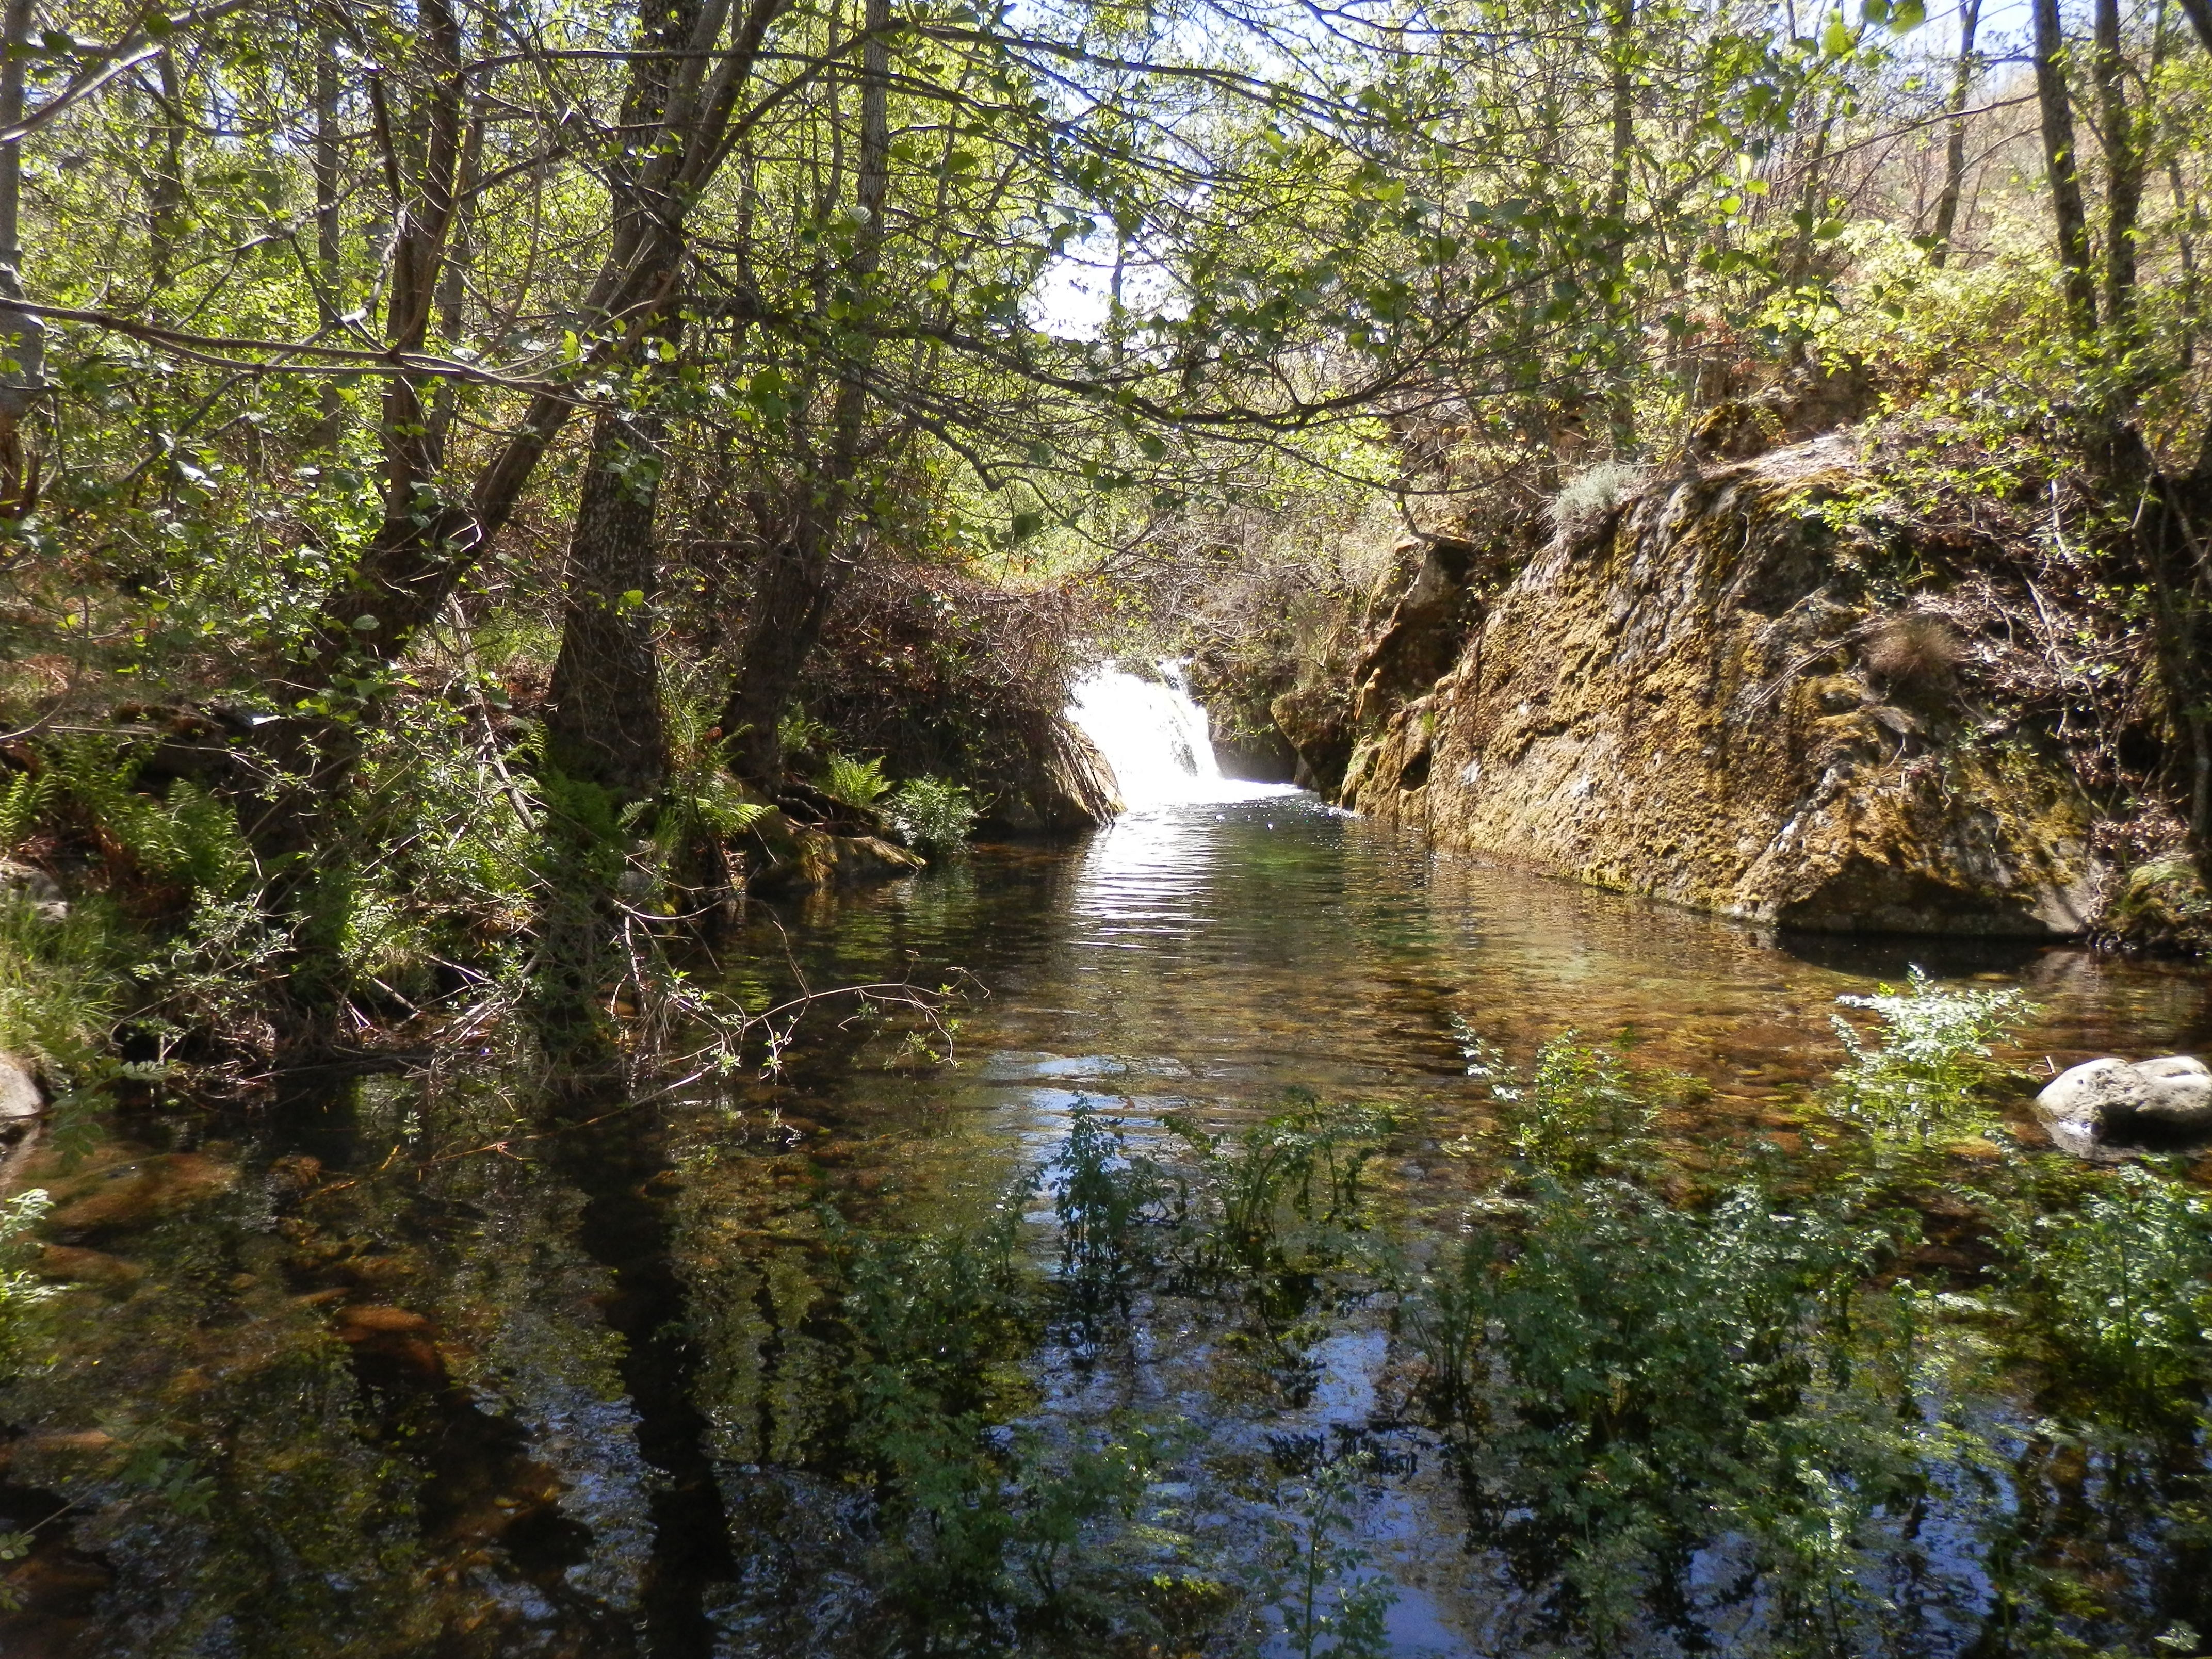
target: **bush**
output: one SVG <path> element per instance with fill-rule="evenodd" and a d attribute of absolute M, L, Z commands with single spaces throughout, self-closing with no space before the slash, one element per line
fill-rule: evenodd
<path fill-rule="evenodd" d="M 1636 1162 L 1650 1147 L 1655 1111 L 1638 1092 L 1638 1085 L 1667 1080 L 1633 1078 L 1622 1052 L 1583 1043 L 1570 1030 L 1542 1044 L 1532 1077 L 1522 1080 L 1494 1047 L 1478 1036 L 1459 1015 L 1451 1017 L 1470 1076 L 1486 1083 L 1503 1108 L 1503 1127 L 1514 1150 L 1539 1170 L 1562 1179 L 1578 1179 Z"/>
<path fill-rule="evenodd" d="M 1880 1137 L 1928 1138 L 1937 1132 L 1956 1133 L 1976 1127 L 1982 1115 L 1972 1097 L 1991 1072 L 1990 1043 L 2005 1037 L 2036 1008 L 2018 989 L 1959 991 L 1939 988 L 1924 971 L 1914 965 L 1903 990 L 1881 983 L 1872 996 L 1842 996 L 1838 1004 L 1875 1012 L 1882 1040 L 1872 1045 L 1840 1014 L 1831 1020 L 1850 1058 L 1835 1079 L 1832 1094 L 1838 1106 Z"/>
<path fill-rule="evenodd" d="M 1748 1556 L 1741 1589 L 1788 1620 L 1811 1564 L 1802 1540 L 1818 1534 L 1836 1547 L 1825 1591 L 1848 1592 L 1854 1562 L 1887 1492 L 1911 1473 L 1896 1445 L 1897 1402 L 1846 1397 L 1848 1368 L 1822 1362 L 1846 1330 L 1850 1291 L 1887 1236 L 1826 1206 L 1782 1209 L 1759 1187 L 1739 1187 L 1707 1213 L 1675 1210 L 1624 1183 L 1598 1181 L 1570 1188 L 1549 1183 L 1531 1208 L 1517 1254 L 1486 1231 L 1407 1302 L 1406 1325 L 1427 1370 L 1430 1406 L 1454 1445 L 1474 1501 L 1499 1528 L 1525 1583 L 1561 1582 L 1571 1613 L 1609 1650 L 1641 1607 L 1683 1608 L 1694 1553 L 1732 1540 Z"/>
<path fill-rule="evenodd" d="M 886 813 L 895 831 L 906 844 L 925 852 L 941 853 L 954 850 L 966 843 L 981 813 L 968 790 L 940 779 L 924 777 L 903 781 L 892 796 Z"/>
<path fill-rule="evenodd" d="M 2008 1231 L 2049 1339 L 2062 1357 L 2087 1371 L 2093 1381 L 2116 1382 L 2140 1398 L 2181 1389 L 2193 1401 L 2212 1357 L 2212 1205 L 2179 1183 L 2130 1164 L 2072 1212 L 2048 1214 L 2014 1224 Z"/>
<path fill-rule="evenodd" d="M 1549 512 L 1556 532 L 1561 539 L 1574 542 L 1595 529 L 1601 521 L 1643 485 L 1646 473 L 1639 465 L 1620 460 L 1607 460 L 1588 468 L 1567 482 L 1552 502 Z"/>

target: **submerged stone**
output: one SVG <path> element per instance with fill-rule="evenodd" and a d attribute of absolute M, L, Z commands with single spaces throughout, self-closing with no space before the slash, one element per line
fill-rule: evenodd
<path fill-rule="evenodd" d="M 52 1230 L 64 1235 L 123 1231 L 141 1228 L 229 1191 L 237 1181 L 236 1169 L 198 1152 L 158 1154 L 118 1164 L 52 1183 L 57 1206 L 48 1219 Z"/>

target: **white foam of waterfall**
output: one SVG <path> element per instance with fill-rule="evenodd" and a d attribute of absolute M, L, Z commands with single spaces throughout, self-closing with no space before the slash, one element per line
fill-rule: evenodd
<path fill-rule="evenodd" d="M 1206 713 L 1189 695 L 1179 661 L 1162 660 L 1153 678 L 1132 674 L 1109 662 L 1097 666 L 1076 683 L 1067 718 L 1097 745 L 1113 769 L 1126 805 L 1133 813 L 1185 803 L 1249 799 L 1292 793 L 1291 786 L 1224 779 L 1211 744 Z"/>

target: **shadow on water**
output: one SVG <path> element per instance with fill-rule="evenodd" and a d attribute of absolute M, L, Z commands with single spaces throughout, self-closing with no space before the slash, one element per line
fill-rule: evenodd
<path fill-rule="evenodd" d="M 755 1003 L 810 985 L 967 969 L 988 991 L 960 1008 L 951 1061 L 926 1059 L 894 1018 L 854 1018 L 803 1053 L 781 1082 L 746 1079 L 638 1112 L 569 1103 L 561 1129 L 488 1078 L 329 1079 L 247 1117 L 147 1112 L 115 1122 L 72 1164 L 43 1152 L 52 1364 L 27 1373 L 0 1406 L 0 1530 L 46 1519 L 30 1560 L 8 1569 L 27 1605 L 0 1616 L 9 1659 L 107 1659 L 145 1654 L 404 1656 L 862 1655 L 886 1650 L 868 1579 L 882 1548 L 837 1450 L 843 1401 L 826 1214 L 860 1238 L 971 1224 L 1021 1169 L 1050 1157 L 1082 1109 L 1108 1114 L 1145 1148 L 1173 1115 L 1231 1133 L 1277 1109 L 1287 1088 L 1388 1108 L 1400 1125 L 1374 1175 L 1381 1202 L 1416 1256 L 1459 1230 L 1481 1172 L 1459 1149 L 1494 1135 L 1496 1103 L 1466 1074 L 1462 1029 L 1522 1061 L 1562 1030 L 1633 1039 L 1638 1062 L 1701 1079 L 1661 1115 L 1660 1146 L 1684 1169 L 1821 1123 L 1813 1087 L 1837 1065 L 1834 1001 L 1919 964 L 1942 976 L 2022 984 L 2042 1008 L 2008 1059 L 2038 1071 L 2096 1054 L 2186 1051 L 2212 1035 L 2212 982 L 2203 974 L 1999 944 L 1784 938 L 1448 855 L 1297 796 L 1204 802 L 1128 817 L 1075 848 L 995 847 L 889 888 L 757 907 L 732 981 Z M 1391 1626 L 1398 1653 L 1534 1651 L 1481 1632 L 1500 1586 L 1465 1553 L 1438 1462 L 1392 1414 L 1388 1310 L 1370 1297 L 1279 1376 L 1234 1342 L 1192 1342 L 1141 1296 L 1119 1360 L 1048 1345 L 1006 1388 L 1047 1427 L 1139 1404 L 1204 1424 L 1218 1462 L 1262 1485 L 1288 1477 L 1298 1448 L 1358 1443 L 1420 1470 L 1362 1522 L 1406 1593 Z M 2054 1559 L 2118 1510 L 2056 1451 L 2044 1489 Z M 2180 1559 L 2146 1543 L 2098 1571 L 2177 1575 Z M 1049 1206 L 1026 1235 L 1049 1265 Z"/>

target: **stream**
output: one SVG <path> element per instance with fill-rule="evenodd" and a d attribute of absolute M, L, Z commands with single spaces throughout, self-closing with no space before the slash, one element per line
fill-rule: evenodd
<path fill-rule="evenodd" d="M 1701 1079 L 1661 1114 L 1662 1156 L 1694 1171 L 1763 1136 L 1788 1155 L 1821 1138 L 1814 1087 L 1839 1063 L 1834 1001 L 1919 965 L 1952 981 L 2024 987 L 2040 1009 L 2007 1060 L 2038 1074 L 2096 1054 L 2199 1052 L 2212 1038 L 2212 976 L 2065 949 L 1927 940 L 1791 939 L 1443 853 L 1287 789 L 1219 778 L 1198 714 L 1170 682 L 1115 675 L 1087 684 L 1078 712 L 1120 769 L 1133 811 L 1078 845 L 988 845 L 898 884 L 755 904 L 731 960 L 750 1001 L 911 969 L 918 981 L 972 975 L 945 1043 L 896 1020 L 821 1021 L 802 1031 L 781 1078 L 699 1083 L 666 1099 L 592 1103 L 523 1133 L 495 1074 L 301 1081 L 256 1112 L 125 1115 L 40 1177 L 54 1190 L 52 1358 L 6 1401 L 0 1528 L 39 1528 L 0 1633 L 9 1659 L 119 1655 L 842 1655 L 872 1651 L 863 1495 L 817 1452 L 838 1409 L 820 1271 L 825 1224 L 884 1235 L 961 1224 L 1053 1158 L 1083 1108 L 1149 1146 L 1170 1113 L 1225 1131 L 1264 1118 L 1293 1090 L 1388 1109 L 1398 1125 L 1373 1172 L 1378 1206 L 1408 1251 L 1455 1231 L 1481 1184 L 1496 1103 L 1466 1068 L 1464 1031 L 1522 1062 L 1562 1030 L 1632 1038 L 1638 1063 Z M 1443 1460 L 1399 1408 L 1385 1310 L 1353 1308 L 1312 1340 L 1300 1388 L 1273 1396 L 1239 1373 L 1233 1351 L 1164 1301 L 1139 1302 L 1127 1347 L 1103 1358 L 1056 1328 L 1026 1362 L 1030 1421 L 1062 1424 L 1141 1410 L 1196 1427 L 1164 1474 L 1184 1531 L 1230 1562 L 1262 1551 L 1289 1445 L 1363 1443 L 1393 1478 L 1365 1493 L 1352 1527 L 1375 1571 L 1395 1586 L 1385 1646 L 1397 1655 L 1541 1652 L 1491 1562 L 1470 1552 Z M 1051 1254 L 1051 1202 L 1029 1199 L 1024 1248 Z M 2201 1607 L 2203 1591 L 2151 1589 L 2146 1618 Z M 2161 1559 L 2148 1547 L 2112 1571 L 2157 1579 Z M 2041 1146 L 2021 1099 L 2006 1109 L 2023 1144 Z"/>

